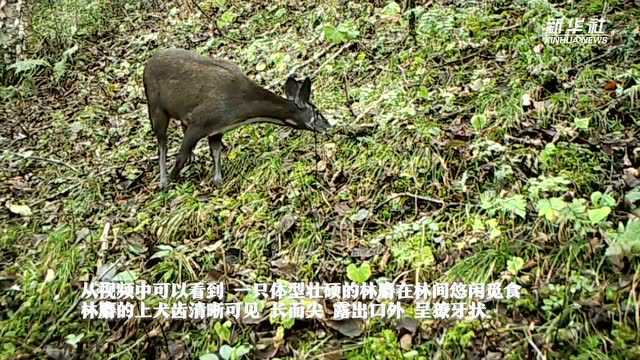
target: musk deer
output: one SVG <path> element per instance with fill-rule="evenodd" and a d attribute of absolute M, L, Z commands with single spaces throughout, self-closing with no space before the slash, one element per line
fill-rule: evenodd
<path fill-rule="evenodd" d="M 158 52 L 149 59 L 144 69 L 143 79 L 151 125 L 158 142 L 161 189 L 168 185 L 166 169 L 167 143 L 167 129 L 170 119 L 179 120 L 185 133 L 179 153 L 170 175 L 171 180 L 176 180 L 187 160 L 191 158 L 193 150 L 200 139 L 207 137 L 214 166 L 213 184 L 220 185 L 222 181 L 220 158 L 222 149 L 222 137 L 224 132 L 251 123 L 266 122 L 298 129 L 322 132 L 329 130 L 332 126 L 311 102 L 311 80 L 307 77 L 302 81 L 296 80 L 295 75 L 290 75 L 285 82 L 286 99 L 261 87 L 245 75 L 239 67 L 228 61 L 205 57 L 183 49 L 166 49 Z"/>

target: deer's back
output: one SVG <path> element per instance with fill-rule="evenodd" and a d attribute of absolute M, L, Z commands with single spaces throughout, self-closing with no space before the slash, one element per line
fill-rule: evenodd
<path fill-rule="evenodd" d="M 240 68 L 228 61 L 204 57 L 193 52 L 181 49 L 166 49 L 158 52 L 150 58 L 145 67 L 143 78 L 145 89 L 150 107 L 159 107 L 172 117 L 183 121 L 189 113 L 198 106 L 211 106 L 211 112 L 224 112 L 224 107 L 238 106 L 255 85 L 249 78 L 245 76 Z"/>

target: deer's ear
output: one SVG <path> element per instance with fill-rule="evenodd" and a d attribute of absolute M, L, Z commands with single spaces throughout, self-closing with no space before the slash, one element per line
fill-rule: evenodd
<path fill-rule="evenodd" d="M 295 74 L 290 74 L 292 75 L 289 75 L 285 83 L 285 93 L 287 98 L 290 99 L 294 99 L 297 95 L 299 90 L 300 84 L 296 79 L 296 78 Z"/>
<path fill-rule="evenodd" d="M 308 103 L 310 98 L 311 90 L 311 81 L 309 77 L 306 77 L 300 86 L 296 99 L 296 101 L 298 101 Z"/>

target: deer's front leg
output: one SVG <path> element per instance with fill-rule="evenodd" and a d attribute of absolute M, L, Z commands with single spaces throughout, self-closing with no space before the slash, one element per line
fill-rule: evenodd
<path fill-rule="evenodd" d="M 213 159 L 214 169 L 213 182 L 215 186 L 219 186 L 222 184 L 221 165 L 220 160 L 222 149 L 222 134 L 216 134 L 208 137 L 208 141 L 211 155 Z"/>

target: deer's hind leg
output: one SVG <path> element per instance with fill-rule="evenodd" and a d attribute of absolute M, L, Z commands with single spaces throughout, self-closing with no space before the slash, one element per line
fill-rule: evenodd
<path fill-rule="evenodd" d="M 172 180 L 176 180 L 178 177 L 180 172 L 189 158 L 192 156 L 192 152 L 196 145 L 199 140 L 206 136 L 206 131 L 197 126 L 192 125 L 192 126 L 187 127 L 182 143 L 179 153 L 177 156 L 175 165 L 171 172 L 170 177 Z"/>
<path fill-rule="evenodd" d="M 149 106 L 149 115 L 151 122 L 152 128 L 158 142 L 158 149 L 160 173 L 160 187 L 165 188 L 168 184 L 166 164 L 167 148 L 167 129 L 169 122 L 169 117 L 160 107 Z"/>
<path fill-rule="evenodd" d="M 194 163 L 196 159 L 195 153 L 192 152 L 186 162 L 186 164 Z M 183 133 L 183 136 L 187 134 L 186 133 L 188 127 L 185 123 L 181 122 L 180 122 Z"/>
<path fill-rule="evenodd" d="M 221 165 L 220 159 L 222 150 L 222 134 L 216 134 L 208 137 L 208 141 L 211 155 L 213 159 L 214 169 L 213 181 L 214 185 L 219 186 L 222 184 Z"/>

